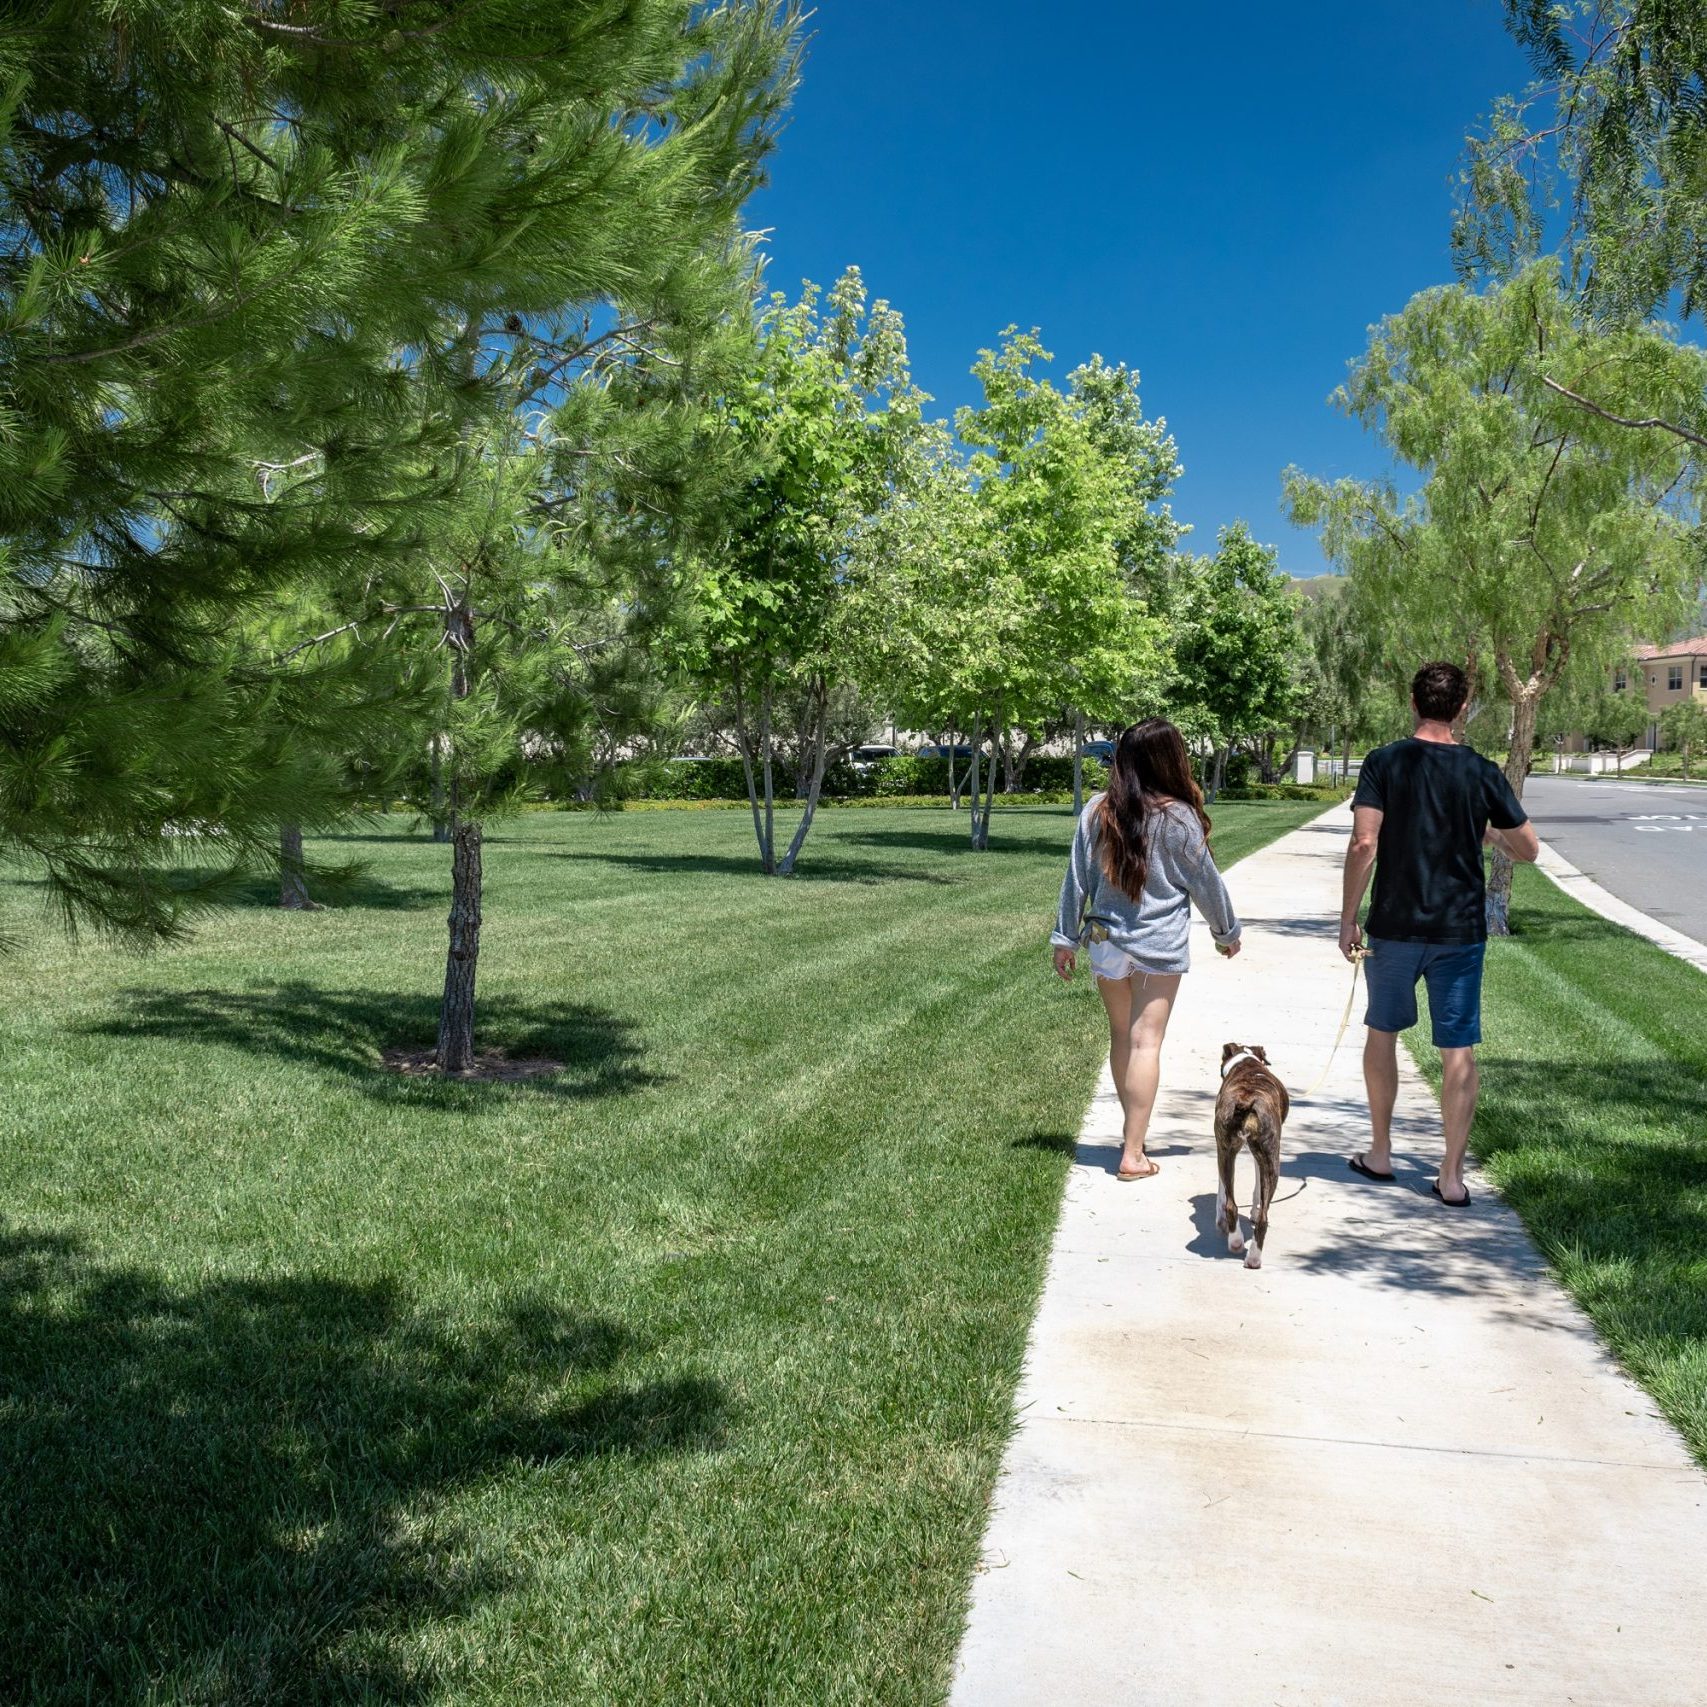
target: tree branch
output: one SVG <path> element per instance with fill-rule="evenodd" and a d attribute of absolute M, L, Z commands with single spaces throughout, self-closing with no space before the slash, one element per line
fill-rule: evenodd
<path fill-rule="evenodd" d="M 1700 447 L 1707 447 L 1707 436 L 1688 428 L 1657 417 L 1633 418 L 1614 413 L 1547 376 L 1542 376 L 1542 383 L 1548 388 L 1589 412 L 1614 424 L 1634 429 L 1655 429 L 1667 432 L 1687 442 Z"/>

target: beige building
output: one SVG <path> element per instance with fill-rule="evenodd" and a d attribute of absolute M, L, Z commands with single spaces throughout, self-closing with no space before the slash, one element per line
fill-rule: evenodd
<path fill-rule="evenodd" d="M 1650 751 L 1658 750 L 1660 735 L 1659 718 L 1667 708 L 1691 695 L 1707 700 L 1707 636 L 1657 645 L 1637 645 L 1630 662 L 1613 670 L 1611 685 L 1617 693 L 1639 688 L 1645 695 L 1651 721 L 1640 745 Z M 1555 743 L 1563 755 L 1583 755 L 1591 744 L 1581 733 L 1574 733 Z"/>
<path fill-rule="evenodd" d="M 1637 646 L 1631 665 L 1615 670 L 1613 686 L 1619 691 L 1634 686 L 1644 687 L 1651 718 L 1646 744 L 1657 749 L 1659 738 L 1659 718 L 1666 709 L 1690 696 L 1707 699 L 1707 636 L 1667 644 Z"/>

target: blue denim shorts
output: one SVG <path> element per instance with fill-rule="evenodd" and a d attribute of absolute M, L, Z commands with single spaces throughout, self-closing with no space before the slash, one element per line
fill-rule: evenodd
<path fill-rule="evenodd" d="M 1418 1021 L 1416 986 L 1419 978 L 1427 985 L 1434 1045 L 1440 1048 L 1470 1047 L 1481 1041 L 1481 992 L 1486 943 L 1441 944 L 1370 939 L 1371 954 L 1364 964 L 1368 1001 L 1364 1025 L 1379 1032 L 1399 1032 L 1413 1027 Z"/>

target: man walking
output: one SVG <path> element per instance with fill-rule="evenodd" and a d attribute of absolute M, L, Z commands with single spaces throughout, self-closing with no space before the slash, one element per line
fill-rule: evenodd
<path fill-rule="evenodd" d="M 1415 734 L 1368 754 L 1352 802 L 1355 827 L 1345 861 L 1340 949 L 1352 961 L 1363 941 L 1357 914 L 1374 867 L 1374 894 L 1367 921 L 1365 1078 L 1371 1117 L 1371 1147 L 1348 1164 L 1368 1180 L 1391 1181 L 1391 1121 L 1398 1089 L 1397 1034 L 1418 1022 L 1417 982 L 1428 989 L 1433 1041 L 1442 1054 L 1444 1156 L 1433 1190 L 1442 1203 L 1458 1209 L 1471 1203 L 1461 1174 L 1479 1087 L 1474 1048 L 1480 1040 L 1481 987 L 1486 940 L 1483 844 L 1497 844 L 1515 861 L 1533 862 L 1540 846 L 1533 827 L 1500 768 L 1454 739 L 1450 726 L 1467 704 L 1469 683 L 1463 670 L 1441 661 L 1420 668 L 1411 684 Z"/>

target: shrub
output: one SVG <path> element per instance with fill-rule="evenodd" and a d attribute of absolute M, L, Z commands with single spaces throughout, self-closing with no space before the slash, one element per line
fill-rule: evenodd
<path fill-rule="evenodd" d="M 949 790 L 947 760 L 942 758 L 923 758 L 916 755 L 902 754 L 876 762 L 865 774 L 866 787 L 859 792 L 880 798 L 915 795 L 946 795 Z M 965 776 L 968 766 L 957 761 L 956 776 Z"/>
<path fill-rule="evenodd" d="M 653 800 L 706 800 L 727 799 L 746 800 L 746 789 L 743 764 L 738 757 L 724 756 L 691 760 L 677 759 L 644 766 L 644 773 L 635 777 L 637 785 L 633 798 Z M 641 768 L 624 766 L 623 771 L 631 775 Z"/>
<path fill-rule="evenodd" d="M 1350 788 L 1334 783 L 1304 784 L 1288 782 L 1265 784 L 1259 782 L 1237 787 L 1223 787 L 1217 799 L 1224 801 L 1262 801 L 1267 800 L 1320 801 L 1329 803 L 1347 798 L 1351 792 Z"/>

